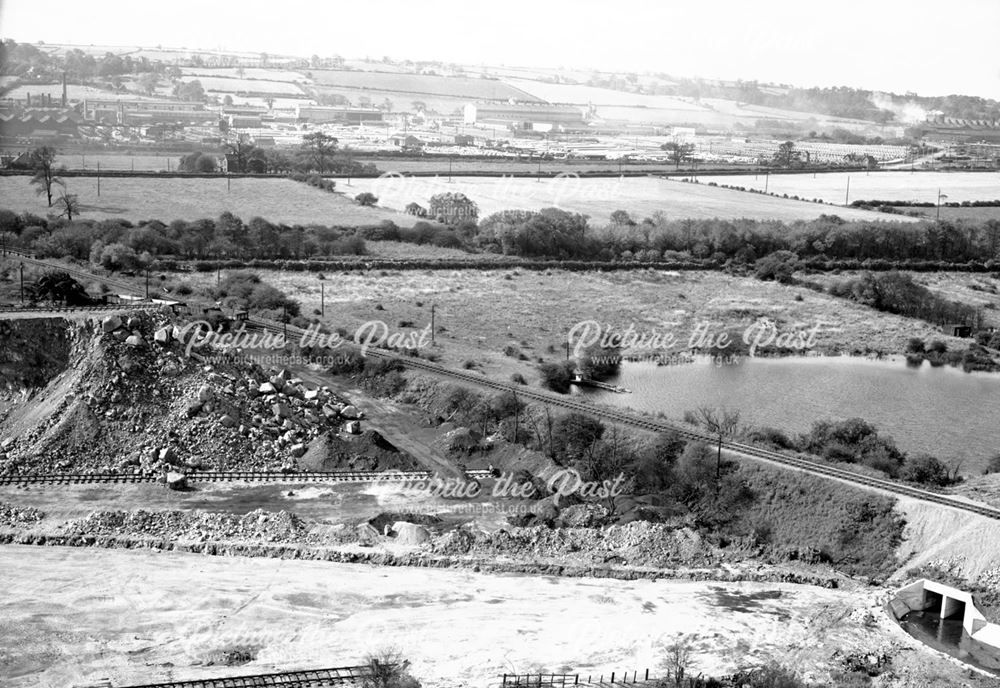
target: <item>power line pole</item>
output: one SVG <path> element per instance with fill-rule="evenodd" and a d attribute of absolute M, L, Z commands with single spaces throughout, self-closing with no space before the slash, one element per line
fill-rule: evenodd
<path fill-rule="evenodd" d="M 97 167 L 97 195 L 99 198 L 100 194 L 100 163 L 98 160 Z"/>
<path fill-rule="evenodd" d="M 24 269 L 24 265 L 22 261 L 19 268 L 20 278 L 20 300 L 23 305 L 24 299 L 24 275 L 23 277 Z"/>
<path fill-rule="evenodd" d="M 432 304 L 431 309 L 431 328 L 432 346 L 436 345 L 435 344 L 435 318 L 436 304 Z"/>
<path fill-rule="evenodd" d="M 146 301 L 150 301 L 149 286 L 149 269 L 148 265 L 146 269 L 145 282 L 145 297 Z"/>
<path fill-rule="evenodd" d="M 325 283 L 321 280 L 321 317 L 325 317 Z"/>
<path fill-rule="evenodd" d="M 850 181 L 850 176 L 847 177 L 847 182 L 845 196 L 845 206 L 849 205 L 849 201 Z"/>

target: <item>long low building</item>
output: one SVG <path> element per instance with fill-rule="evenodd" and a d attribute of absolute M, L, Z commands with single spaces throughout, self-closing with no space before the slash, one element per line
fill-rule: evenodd
<path fill-rule="evenodd" d="M 83 113 L 87 120 L 108 124 L 119 124 L 136 125 L 170 123 L 192 123 L 199 124 L 218 121 L 219 115 L 217 111 L 205 109 L 202 104 L 181 101 L 126 98 L 101 98 L 83 100 Z"/>
<path fill-rule="evenodd" d="M 514 124 L 527 128 L 533 128 L 525 124 L 570 125 L 581 126 L 584 122 L 584 108 L 564 105 L 517 103 L 469 103 L 464 106 L 464 123 L 470 125 L 481 123 L 495 123 Z"/>
<path fill-rule="evenodd" d="M 359 124 L 366 122 L 380 122 L 384 119 L 382 111 L 375 108 L 359 108 L 324 106 L 305 105 L 296 105 L 296 119 L 301 122 L 316 123 L 330 123 Z"/>

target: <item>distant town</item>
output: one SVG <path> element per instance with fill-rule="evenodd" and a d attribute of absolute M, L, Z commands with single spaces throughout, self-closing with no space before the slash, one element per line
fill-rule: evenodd
<path fill-rule="evenodd" d="M 585 73 L 403 61 L 210 53 L 199 51 L 15 43 L 4 42 L 0 88 L 0 142 L 6 166 L 15 162 L 17 152 L 43 143 L 71 150 L 127 148 L 132 151 L 203 150 L 215 156 L 215 166 L 205 161 L 199 171 L 270 173 L 289 171 L 281 155 L 257 156 L 246 162 L 225 155 L 225 146 L 241 139 L 259 149 L 277 151 L 300 145 L 308 132 L 322 131 L 338 139 L 340 148 L 365 156 L 395 155 L 508 160 L 614 161 L 618 166 L 639 163 L 739 166 L 770 164 L 782 141 L 795 140 L 798 163 L 838 167 L 913 164 L 979 169 L 1000 167 L 1000 113 L 995 103 L 972 97 L 923 98 L 845 89 L 804 89 L 783 85 L 679 79 L 662 75 Z"/>

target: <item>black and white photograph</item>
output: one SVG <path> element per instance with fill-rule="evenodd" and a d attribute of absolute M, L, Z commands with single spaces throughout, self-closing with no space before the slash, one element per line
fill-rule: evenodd
<path fill-rule="evenodd" d="M 515 0 L 491 4 L 457 0 L 168 0 L 0 0 L 0 688 L 1000 688 L 1000 0 L 841 0 L 833 4 L 787 0 Z"/>

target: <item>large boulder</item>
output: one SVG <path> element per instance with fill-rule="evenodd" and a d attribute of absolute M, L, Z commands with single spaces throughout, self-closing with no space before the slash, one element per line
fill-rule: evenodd
<path fill-rule="evenodd" d="M 431 537 L 430 531 L 422 526 L 412 523 L 404 521 L 398 521 L 393 524 L 392 529 L 396 542 L 405 545 L 418 545 L 423 544 L 429 541 Z"/>
<path fill-rule="evenodd" d="M 176 472 L 167 472 L 164 478 L 164 482 L 169 489 L 176 490 L 183 490 L 187 488 L 187 478 L 184 474 Z"/>
<path fill-rule="evenodd" d="M 198 391 L 198 400 L 201 402 L 208 402 L 213 400 L 215 396 L 214 391 L 211 386 L 207 385 L 202 385 Z"/>
<path fill-rule="evenodd" d="M 172 327 L 166 326 L 155 331 L 154 336 L 154 340 L 157 344 L 164 345 L 169 344 L 172 338 Z"/>
<path fill-rule="evenodd" d="M 145 346 L 145 341 L 140 335 L 133 334 L 133 335 L 126 337 L 125 344 L 134 348 L 139 348 Z"/>
<path fill-rule="evenodd" d="M 122 326 L 122 321 L 120 317 L 116 315 L 110 315 L 103 319 L 102 324 L 103 333 L 111 333 L 118 329 Z"/>
<path fill-rule="evenodd" d="M 354 420 L 362 418 L 362 412 L 353 405 L 349 405 L 340 410 L 340 414 L 344 419 Z"/>

